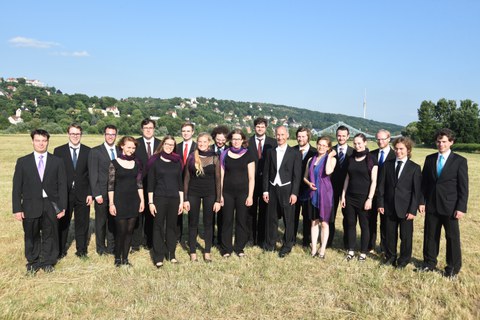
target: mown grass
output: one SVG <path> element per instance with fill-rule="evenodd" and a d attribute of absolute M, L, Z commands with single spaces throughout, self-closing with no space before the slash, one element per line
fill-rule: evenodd
<path fill-rule="evenodd" d="M 243 259 L 235 257 L 226 260 L 221 258 L 217 249 L 212 250 L 214 262 L 210 264 L 189 262 L 187 252 L 178 247 L 179 266 L 166 263 L 163 269 L 157 270 L 152 264 L 148 251 L 143 250 L 131 256 L 132 268 L 114 268 L 112 257 L 98 256 L 95 252 L 94 241 L 90 241 L 89 260 L 83 261 L 75 257 L 74 242 L 67 256 L 58 264 L 54 273 L 46 274 L 41 271 L 34 277 L 25 275 L 22 225 L 11 217 L 11 181 L 16 158 L 32 151 L 29 135 L 0 136 L 0 315 L 2 319 L 72 318 L 93 319 L 289 319 L 349 319 L 353 318 L 438 319 L 475 319 L 480 317 L 480 247 L 478 239 L 480 220 L 478 216 L 479 200 L 480 154 L 463 154 L 469 159 L 470 187 L 470 198 L 467 215 L 461 223 L 463 268 L 457 281 L 446 280 L 438 273 L 425 274 L 413 272 L 415 265 L 421 263 L 424 218 L 420 216 L 415 220 L 413 264 L 402 270 L 381 266 L 378 257 L 372 257 L 362 264 L 355 261 L 347 263 L 340 247 L 340 236 L 334 242 L 336 249 L 327 250 L 326 261 L 313 259 L 298 245 L 291 255 L 282 260 L 272 253 L 263 253 L 259 248 L 246 248 L 247 257 Z M 434 150 L 415 149 L 413 159 L 421 165 L 425 156 Z M 84 136 L 83 142 L 92 147 L 102 142 L 102 136 Z M 66 136 L 52 136 L 49 151 L 66 141 Z M 445 242 L 442 238 L 438 268 L 445 267 Z M 341 226 L 341 213 L 337 219 L 337 226 Z"/>

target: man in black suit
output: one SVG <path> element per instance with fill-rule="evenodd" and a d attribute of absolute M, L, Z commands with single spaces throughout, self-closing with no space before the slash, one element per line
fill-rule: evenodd
<path fill-rule="evenodd" d="M 263 199 L 268 205 L 266 224 L 266 237 L 264 249 L 267 251 L 274 251 L 276 243 L 278 231 L 278 212 L 280 212 L 285 225 L 285 231 L 283 241 L 283 245 L 279 252 L 279 257 L 283 258 L 290 253 L 295 243 L 294 221 L 295 213 L 295 205 L 297 201 L 301 176 L 301 167 L 302 161 L 300 152 L 289 146 L 287 143 L 289 135 L 286 127 L 281 126 L 276 128 L 277 147 L 269 150 L 267 153 L 265 161 L 265 169 L 263 173 Z"/>
<path fill-rule="evenodd" d="M 336 152 L 335 158 L 337 159 L 334 171 L 331 176 L 331 180 L 334 193 L 334 203 L 333 212 L 329 226 L 329 236 L 327 244 L 327 247 L 331 247 L 333 242 L 335 231 L 335 223 L 336 215 L 347 173 L 348 159 L 353 154 L 353 148 L 347 145 L 349 137 L 349 131 L 348 127 L 342 125 L 337 128 L 336 132 L 337 144 L 333 148 Z M 348 245 L 346 220 L 344 210 L 341 208 L 343 216 L 343 240 L 344 248 L 347 249 Z"/>
<path fill-rule="evenodd" d="M 182 157 L 183 164 L 185 167 L 188 156 L 196 150 L 197 146 L 196 142 L 193 141 L 194 129 L 194 124 L 190 122 L 184 122 L 181 127 L 181 133 L 183 140 L 181 143 L 177 144 L 175 152 Z M 181 242 L 182 237 L 183 233 L 183 213 L 179 215 L 178 214 L 176 232 L 177 238 L 177 242 Z"/>
<path fill-rule="evenodd" d="M 426 157 L 422 172 L 422 192 L 424 201 L 420 208 L 421 213 L 426 213 L 425 220 L 424 243 L 424 262 L 423 271 L 432 271 L 436 267 L 440 241 L 441 228 L 444 227 L 446 240 L 446 260 L 447 264 L 444 275 L 451 278 L 456 276 L 460 270 L 462 265 L 460 238 L 459 221 L 465 214 L 467 210 L 468 194 L 468 172 L 467 159 L 451 151 L 451 147 L 455 140 L 454 133 L 450 130 L 445 128 L 438 131 L 435 136 L 438 152 Z"/>
<path fill-rule="evenodd" d="M 83 258 L 87 257 L 88 238 L 90 218 L 90 206 L 93 201 L 91 193 L 88 170 L 88 160 L 90 151 L 90 147 L 81 144 L 82 130 L 81 126 L 72 123 L 67 130 L 69 142 L 54 149 L 54 155 L 62 159 L 64 163 L 66 171 L 67 179 L 68 201 L 64 217 L 58 220 L 59 228 L 59 258 L 63 258 L 67 253 L 67 249 L 66 244 L 73 211 L 75 216 L 75 227 L 76 255 Z"/>
<path fill-rule="evenodd" d="M 376 133 L 376 141 L 379 148 L 371 152 L 372 156 L 377 158 L 378 163 L 377 187 L 378 185 L 378 180 L 382 173 L 384 162 L 396 159 L 395 153 L 390 146 L 391 135 L 389 131 L 382 129 Z M 372 254 L 375 250 L 376 241 L 377 235 L 377 225 L 378 207 L 376 203 L 376 197 L 374 197 L 372 201 L 372 209 L 369 213 L 369 238 L 368 249 Z M 385 252 L 386 234 L 385 223 L 386 215 L 380 215 L 380 248 L 381 252 Z"/>
<path fill-rule="evenodd" d="M 413 222 L 415 216 L 418 208 L 421 195 L 421 169 L 419 165 L 410 160 L 412 148 L 412 142 L 409 138 L 401 137 L 394 141 L 393 146 L 395 150 L 396 159 L 385 161 L 379 180 L 377 191 L 377 202 L 378 212 L 384 217 L 385 231 L 386 238 L 384 243 L 385 253 L 384 262 L 388 264 L 403 268 L 410 262 L 412 254 Z M 400 255 L 397 261 L 397 247 L 398 231 L 399 227 L 401 240 L 400 251 Z"/>
<path fill-rule="evenodd" d="M 267 203 L 262 199 L 263 193 L 263 177 L 265 158 L 268 150 L 277 147 L 277 142 L 272 138 L 266 135 L 268 125 L 268 121 L 264 118 L 256 118 L 254 121 L 254 128 L 255 134 L 248 140 L 248 146 L 249 152 L 254 156 L 256 170 L 253 203 L 249 210 L 247 218 L 248 232 L 248 241 L 263 248 L 265 240 L 265 227 L 266 221 Z"/>
<path fill-rule="evenodd" d="M 146 168 L 148 160 L 154 153 L 160 143 L 160 140 L 154 137 L 156 122 L 148 118 L 141 121 L 142 136 L 137 139 L 138 144 L 135 153 L 136 158 L 141 161 L 143 169 L 143 187 L 148 185 L 147 179 L 148 175 Z M 146 208 L 143 213 L 139 215 L 137 221 L 132 238 L 131 250 L 132 252 L 139 251 L 141 245 L 145 245 L 148 249 L 152 247 L 153 221 L 153 217 L 148 210 L 148 208 Z M 144 187 L 144 199 L 148 199 L 147 187 Z"/>
<path fill-rule="evenodd" d="M 226 148 L 227 137 L 230 131 L 227 126 L 221 125 L 214 128 L 211 133 L 212 138 L 215 143 L 211 145 L 210 149 L 216 153 L 220 157 L 221 154 Z M 221 244 L 222 217 L 223 219 L 222 210 L 221 208 L 213 217 L 213 221 L 212 225 L 213 229 L 212 236 L 213 238 L 211 243 L 215 243 L 215 224 L 217 227 L 217 239 L 216 243 Z"/>
<path fill-rule="evenodd" d="M 310 201 L 310 188 L 303 182 L 303 178 L 305 174 L 306 166 L 308 160 L 317 154 L 316 149 L 311 146 L 309 142 L 311 138 L 311 134 L 310 129 L 303 127 L 299 127 L 296 132 L 296 137 L 298 144 L 292 148 L 300 151 L 302 156 L 302 168 L 301 172 L 302 182 L 300 183 L 299 192 L 299 197 L 295 209 L 295 223 L 294 232 L 296 236 L 298 231 L 300 212 L 302 212 L 303 220 L 303 236 L 302 245 L 307 248 L 311 242 L 311 221 L 308 216 L 307 209 L 308 201 Z"/>
<path fill-rule="evenodd" d="M 88 162 L 90 183 L 92 194 L 95 200 L 95 224 L 96 250 L 99 255 L 108 254 L 113 254 L 114 246 L 114 223 L 113 218 L 109 213 L 108 186 L 108 180 L 109 166 L 112 160 L 117 158 L 117 154 L 120 154 L 120 150 L 116 148 L 115 143 L 117 135 L 117 128 L 113 125 L 107 125 L 104 129 L 104 143 L 91 149 Z"/>
<path fill-rule="evenodd" d="M 53 272 L 59 254 L 58 239 L 58 221 L 65 213 L 67 194 L 67 180 L 63 160 L 47 152 L 50 137 L 48 132 L 39 128 L 31 132 L 34 152 L 18 159 L 16 165 L 13 178 L 12 203 L 14 218 L 23 223 L 25 248 L 25 254 L 27 261 L 27 272 L 34 274 L 41 268 L 46 272 Z"/>

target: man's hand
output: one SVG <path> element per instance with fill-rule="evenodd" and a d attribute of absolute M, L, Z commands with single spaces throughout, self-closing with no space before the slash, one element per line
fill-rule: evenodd
<path fill-rule="evenodd" d="M 14 218 L 19 221 L 21 221 L 25 218 L 24 216 L 24 212 L 18 212 L 14 213 Z"/>

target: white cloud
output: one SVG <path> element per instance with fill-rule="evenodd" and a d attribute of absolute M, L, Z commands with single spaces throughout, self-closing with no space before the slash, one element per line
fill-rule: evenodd
<path fill-rule="evenodd" d="M 18 36 L 13 38 L 8 41 L 11 44 L 16 47 L 30 47 L 35 48 L 46 49 L 51 48 L 56 46 L 60 46 L 60 44 L 55 42 L 44 41 L 23 37 Z"/>
<path fill-rule="evenodd" d="M 67 52 L 65 51 L 52 53 L 55 55 L 63 56 L 68 57 L 77 57 L 81 58 L 85 57 L 89 57 L 90 55 L 87 51 L 83 50 L 84 51 L 79 51 Z"/>

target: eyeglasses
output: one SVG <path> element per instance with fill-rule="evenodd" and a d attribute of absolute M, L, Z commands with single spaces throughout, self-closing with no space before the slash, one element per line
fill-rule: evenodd
<path fill-rule="evenodd" d="M 144 127 L 141 129 L 146 130 L 153 130 L 156 128 L 152 127 Z"/>
<path fill-rule="evenodd" d="M 390 138 L 378 138 L 375 140 L 380 141 L 385 141 L 389 139 Z"/>
<path fill-rule="evenodd" d="M 69 136 L 80 136 L 83 134 L 81 133 L 68 133 Z"/>
<path fill-rule="evenodd" d="M 108 136 L 113 137 L 117 135 L 116 133 L 114 134 L 109 133 L 105 133 L 105 136 Z"/>
<path fill-rule="evenodd" d="M 241 138 L 233 138 L 230 140 L 235 141 L 243 141 L 243 139 Z"/>
<path fill-rule="evenodd" d="M 163 145 L 165 146 L 174 147 L 175 145 L 171 143 L 164 143 Z"/>

